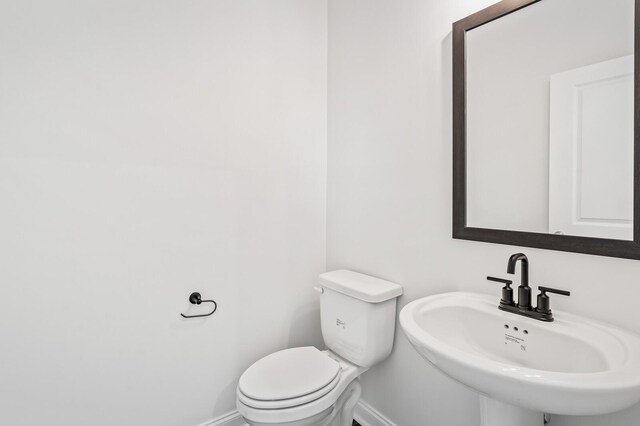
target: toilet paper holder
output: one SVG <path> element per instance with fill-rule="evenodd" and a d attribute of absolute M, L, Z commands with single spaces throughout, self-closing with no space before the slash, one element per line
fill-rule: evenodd
<path fill-rule="evenodd" d="M 180 315 L 185 318 L 189 318 L 206 317 L 211 315 L 216 312 L 217 308 L 217 303 L 213 300 L 202 300 L 201 294 L 198 292 L 193 292 L 189 297 L 189 301 L 191 304 L 198 305 L 202 304 L 204 302 L 209 303 L 213 303 L 213 310 L 209 313 L 205 314 L 191 315 L 186 315 L 182 313 Z"/>

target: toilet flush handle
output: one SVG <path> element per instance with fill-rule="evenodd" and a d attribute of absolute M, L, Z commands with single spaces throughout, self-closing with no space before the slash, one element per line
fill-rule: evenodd
<path fill-rule="evenodd" d="M 322 287 L 317 286 L 313 287 L 315 291 L 316 291 L 321 294 L 325 293 L 324 292 L 324 289 Z"/>

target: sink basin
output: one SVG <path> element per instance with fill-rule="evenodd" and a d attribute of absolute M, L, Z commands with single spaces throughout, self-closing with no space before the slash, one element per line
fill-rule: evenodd
<path fill-rule="evenodd" d="M 401 326 L 416 350 L 427 360 L 451 378 L 479 392 L 485 399 L 480 408 L 491 411 L 492 404 L 504 413 L 510 409 L 523 409 L 538 415 L 532 424 L 542 424 L 540 418 L 544 412 L 567 415 L 588 415 L 603 414 L 620 410 L 640 402 L 640 336 L 602 323 L 554 310 L 555 321 L 550 324 L 499 310 L 497 297 L 473 293 L 455 292 L 426 297 L 410 303 L 403 308 L 400 314 Z M 494 421 L 493 424 L 508 424 L 510 420 Z"/>

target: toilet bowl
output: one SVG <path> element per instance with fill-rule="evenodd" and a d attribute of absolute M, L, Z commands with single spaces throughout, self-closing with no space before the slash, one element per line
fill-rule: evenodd
<path fill-rule="evenodd" d="M 396 300 L 403 288 L 393 283 L 350 271 L 340 270 L 320 275 L 320 305 L 322 333 L 328 349 L 323 351 L 313 347 L 302 347 L 286 349 L 269 355 L 257 361 L 242 374 L 236 390 L 236 404 L 239 412 L 248 424 L 255 426 L 279 425 L 284 426 L 350 426 L 353 419 L 353 410 L 362 393 L 358 377 L 391 353 L 395 324 Z"/>
<path fill-rule="evenodd" d="M 328 351 L 320 351 L 314 347 L 304 347 L 284 350 L 265 357 L 250 367 L 241 378 L 237 390 L 237 406 L 240 413 L 250 425 L 280 425 L 303 426 L 328 425 L 333 424 L 329 421 L 338 419 L 351 398 L 353 408 L 360 395 L 360 385 L 357 379 L 367 368 L 356 366 Z M 342 423 L 333 422 L 337 426 Z"/>

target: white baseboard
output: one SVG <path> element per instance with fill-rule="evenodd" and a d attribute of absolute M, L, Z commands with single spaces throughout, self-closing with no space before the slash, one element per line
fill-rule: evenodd
<path fill-rule="evenodd" d="M 237 410 L 235 410 L 216 418 L 201 424 L 198 426 L 247 426 L 242 417 Z"/>
<path fill-rule="evenodd" d="M 388 419 L 364 401 L 360 400 L 357 404 L 355 408 L 354 416 L 355 420 L 363 426 L 396 426 L 393 422 Z"/>
<path fill-rule="evenodd" d="M 396 426 L 396 425 L 364 401 L 360 400 L 355 407 L 354 416 L 355 420 L 363 426 Z M 233 411 L 204 423 L 203 423 L 198 426 L 247 426 L 242 417 L 236 410 Z"/>

